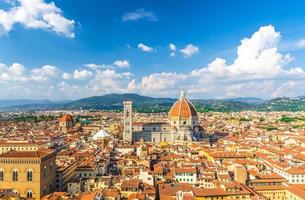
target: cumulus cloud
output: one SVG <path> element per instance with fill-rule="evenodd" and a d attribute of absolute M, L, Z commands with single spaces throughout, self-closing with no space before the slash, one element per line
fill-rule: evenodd
<path fill-rule="evenodd" d="M 6 33 L 10 32 L 13 28 L 15 24 L 20 24 L 26 28 L 35 29 L 44 29 L 53 31 L 71 38 L 74 38 L 75 34 L 74 31 L 74 27 L 75 21 L 67 19 L 62 16 L 62 10 L 56 6 L 54 2 L 47 3 L 42 0 L 12 0 L 9 5 L 11 5 L 10 9 L 6 10 L 0 9 L 0 25 L 2 33 Z"/>
<path fill-rule="evenodd" d="M 152 52 L 155 50 L 153 48 L 142 43 L 139 43 L 137 46 L 139 49 L 145 52 Z"/>
<path fill-rule="evenodd" d="M 90 69 L 90 70 L 94 70 L 105 69 L 124 68 L 129 68 L 130 66 L 130 64 L 128 60 L 117 60 L 115 61 L 111 64 L 99 64 L 93 63 L 85 64 L 84 66 Z"/>
<path fill-rule="evenodd" d="M 146 11 L 145 9 L 139 9 L 133 12 L 128 12 L 123 15 L 122 20 L 123 21 L 125 22 L 130 21 L 146 20 L 149 21 L 156 21 L 158 20 L 154 13 L 150 11 Z"/>
<path fill-rule="evenodd" d="M 90 71 L 85 69 L 81 70 L 76 70 L 78 69 L 74 70 L 73 77 L 78 80 L 82 80 L 87 79 L 94 74 Z"/>
<path fill-rule="evenodd" d="M 11 65 L 6 65 L 0 62 L 0 77 L 1 89 L 0 98 L 7 98 L 8 95 L 11 98 L 35 98 L 39 99 L 43 98 L 60 99 L 73 99 L 95 95 L 100 95 L 111 92 L 131 92 L 136 90 L 136 83 L 134 79 L 134 75 L 128 71 L 120 72 L 116 71 L 119 67 L 110 68 L 82 69 L 77 69 L 72 71 L 63 71 L 55 66 L 50 65 L 46 65 L 32 69 L 24 66 L 18 63 L 14 63 Z M 122 62 L 126 67 L 126 63 Z M 125 69 L 120 69 L 120 71 Z"/>
<path fill-rule="evenodd" d="M 45 65 L 40 68 L 33 69 L 32 72 L 32 79 L 36 81 L 45 81 L 49 79 L 51 77 L 56 77 L 60 72 L 61 71 L 54 66 L 49 65 Z"/>
<path fill-rule="evenodd" d="M 131 92 L 137 91 L 138 87 L 136 83 L 136 81 L 137 80 L 133 79 L 128 83 L 127 90 L 128 92 L 132 91 Z"/>
<path fill-rule="evenodd" d="M 65 80 L 68 80 L 72 78 L 72 75 L 69 73 L 66 72 L 62 74 L 62 78 Z"/>
<path fill-rule="evenodd" d="M 196 46 L 192 44 L 189 44 L 184 47 L 186 48 L 181 49 L 180 52 L 184 57 L 190 57 L 197 53 L 199 53 L 199 47 Z"/>
<path fill-rule="evenodd" d="M 152 93 L 159 91 L 157 90 L 168 88 L 169 93 L 172 88 L 184 87 L 192 95 L 196 97 L 200 96 L 213 97 L 232 97 L 249 96 L 269 98 L 279 95 L 286 95 L 284 90 L 277 90 L 277 88 L 284 88 L 291 87 L 291 91 L 295 91 L 292 84 L 287 85 L 287 81 L 291 81 L 299 83 L 304 82 L 305 74 L 304 70 L 299 67 L 286 68 L 293 59 L 289 54 L 281 54 L 278 50 L 278 46 L 281 36 L 279 32 L 276 32 L 274 26 L 270 25 L 262 27 L 250 37 L 247 37 L 241 40 L 241 44 L 237 48 L 237 56 L 232 64 L 228 64 L 225 59 L 217 58 L 206 66 L 201 68 L 195 69 L 186 74 L 177 74 L 173 77 L 164 76 L 164 73 L 157 73 L 142 78 L 142 90 Z M 178 81 L 177 77 L 183 76 L 186 81 Z M 292 92 L 296 96 L 296 92 Z"/>
<path fill-rule="evenodd" d="M 129 72 L 122 72 L 120 73 L 113 69 L 106 69 L 104 70 L 100 70 L 95 74 L 94 78 L 89 81 L 88 85 L 90 89 L 93 94 L 102 94 L 112 92 L 126 92 L 127 90 L 127 86 L 131 79 L 133 75 Z"/>
<path fill-rule="evenodd" d="M 27 80 L 28 78 L 25 73 L 26 71 L 25 67 L 21 64 L 17 63 L 14 63 L 10 66 L 8 66 L 2 63 L 0 63 L 0 81 L 22 81 L 22 82 Z"/>
<path fill-rule="evenodd" d="M 128 61 L 126 60 L 118 60 L 114 62 L 113 65 L 118 67 L 121 68 L 126 68 L 130 67 L 130 65 Z"/>
<path fill-rule="evenodd" d="M 27 68 L 21 64 L 15 63 L 11 65 L 0 63 L 0 78 L 2 93 L 0 93 L 1 99 L 7 96 L 20 98 L 23 97 L 42 98 L 42 95 L 64 99 L 71 98 L 77 98 L 95 95 L 99 95 L 111 92 L 138 92 L 144 94 L 153 96 L 178 97 L 180 89 L 185 89 L 189 97 L 196 98 L 256 97 L 270 98 L 284 95 L 293 96 L 302 95 L 305 90 L 305 73 L 302 67 L 296 66 L 292 66 L 293 57 L 288 54 L 280 52 L 278 48 L 281 38 L 280 33 L 276 31 L 274 27 L 270 25 L 264 26 L 251 35 L 241 40 L 240 44 L 237 48 L 237 53 L 236 58 L 229 62 L 222 58 L 216 58 L 205 66 L 199 67 L 189 72 L 163 72 L 148 74 L 142 77 L 137 77 L 126 69 L 129 64 L 128 60 L 117 60 L 109 64 L 104 65 L 94 64 L 86 64 L 86 69 L 78 69 L 71 71 L 64 71 L 52 65 L 45 65 L 41 67 L 33 69 Z"/>
<path fill-rule="evenodd" d="M 296 68 L 286 69 L 283 67 L 294 59 L 288 54 L 284 55 L 278 52 L 278 47 L 280 36 L 279 32 L 276 32 L 273 26 L 269 25 L 269 26 L 262 27 L 249 38 L 245 38 L 241 41 L 241 45 L 237 49 L 237 57 L 232 65 L 227 65 L 225 59 L 217 58 L 206 67 L 199 69 L 193 70 L 191 74 L 198 77 L 219 78 L 227 79 L 231 81 L 268 79 L 281 78 L 294 78 L 290 75 L 303 76 L 305 72 L 300 68 Z"/>
<path fill-rule="evenodd" d="M 142 78 L 141 85 L 141 91 L 145 94 L 153 94 L 155 93 L 162 94 L 166 93 L 168 95 L 172 93 L 177 90 L 179 90 L 182 88 L 179 88 L 182 84 L 185 79 L 186 81 L 187 75 L 181 74 L 175 73 L 177 72 L 171 73 L 172 72 L 167 73 L 163 72 L 164 73 L 157 73 L 151 74 Z"/>

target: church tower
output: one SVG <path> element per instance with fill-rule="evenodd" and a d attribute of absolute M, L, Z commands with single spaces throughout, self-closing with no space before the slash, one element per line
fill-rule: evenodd
<path fill-rule="evenodd" d="M 124 106 L 124 126 L 123 141 L 128 142 L 132 142 L 132 101 L 125 101 L 123 102 Z"/>

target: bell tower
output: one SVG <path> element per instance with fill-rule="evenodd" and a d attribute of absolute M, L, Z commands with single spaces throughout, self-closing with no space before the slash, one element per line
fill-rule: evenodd
<path fill-rule="evenodd" d="M 128 142 L 132 142 L 132 101 L 125 101 L 123 102 L 124 108 L 124 126 L 123 141 Z"/>

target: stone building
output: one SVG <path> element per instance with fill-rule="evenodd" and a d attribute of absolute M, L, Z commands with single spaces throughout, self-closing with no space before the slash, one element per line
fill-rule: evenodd
<path fill-rule="evenodd" d="M 50 150 L 44 149 L 45 150 L 31 151 L 10 151 L 0 155 L 0 189 L 12 189 L 15 193 L 19 194 L 21 198 L 30 198 L 41 199 L 45 195 L 53 192 L 55 188 L 55 182 L 56 162 L 55 164 L 56 153 Z"/>

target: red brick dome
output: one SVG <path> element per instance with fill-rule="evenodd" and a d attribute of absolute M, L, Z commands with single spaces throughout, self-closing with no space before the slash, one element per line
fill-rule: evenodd
<path fill-rule="evenodd" d="M 184 118 L 198 117 L 197 111 L 196 110 L 192 103 L 186 99 L 183 92 L 182 91 L 180 99 L 176 101 L 174 105 L 172 107 L 169 113 L 169 118 L 177 118 L 179 119 Z"/>
<path fill-rule="evenodd" d="M 72 122 L 71 121 L 73 122 L 73 118 L 72 115 L 68 114 L 66 114 L 62 116 L 59 121 L 62 122 L 66 122 L 64 123 L 68 122 Z"/>

